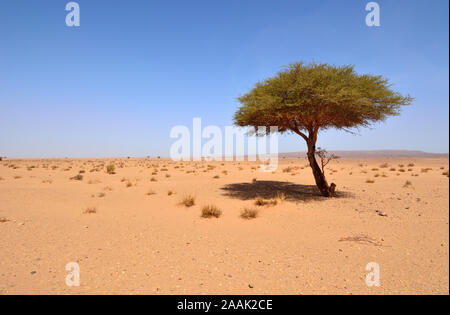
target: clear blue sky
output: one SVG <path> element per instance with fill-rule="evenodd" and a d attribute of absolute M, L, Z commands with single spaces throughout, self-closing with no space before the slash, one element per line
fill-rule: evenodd
<path fill-rule="evenodd" d="M 333 131 L 322 134 L 318 144 L 332 150 L 387 149 L 413 149 L 435 152 L 449 152 L 449 5 L 447 0 L 380 0 L 381 14 L 381 28 L 370 28 L 365 25 L 365 5 L 370 1 L 354 0 L 339 1 L 273 0 L 177 0 L 78 0 L 81 10 L 81 28 L 70 28 L 65 25 L 65 0 L 9 0 L 0 3 L 0 156 L 16 157 L 92 157 L 168 155 L 170 145 L 169 130 L 176 125 L 192 125 L 192 117 L 202 117 L 204 125 L 214 124 L 222 127 L 232 124 L 232 116 L 238 105 L 236 98 L 250 89 L 256 81 L 269 77 L 291 62 L 302 60 L 355 65 L 358 72 L 380 74 L 390 78 L 395 89 L 416 98 L 414 105 L 405 109 L 402 115 L 354 135 Z M 280 151 L 305 151 L 305 145 L 298 136 L 281 136 Z"/>

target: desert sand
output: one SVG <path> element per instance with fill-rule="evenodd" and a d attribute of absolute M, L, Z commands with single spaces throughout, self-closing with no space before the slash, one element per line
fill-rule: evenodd
<path fill-rule="evenodd" d="M 378 159 L 343 159 L 332 162 L 327 171 L 328 180 L 338 185 L 339 197 L 330 199 L 318 197 L 311 171 L 305 159 L 282 159 L 276 173 L 261 173 L 256 162 L 177 162 L 155 159 L 3 160 L 0 165 L 0 294 L 373 294 L 449 294 L 449 162 L 447 158 L 412 158 Z M 81 269 L 80 287 L 67 287 L 65 280 L 68 273 L 65 269 L 68 262 L 77 262 Z M 366 265 L 371 262 L 379 263 L 381 280 L 380 287 L 367 287 L 366 282 Z M 201 218 L 204 205 L 214 205 L 222 210 L 220 218 Z M 245 207 L 257 210 L 259 214 L 253 220 L 239 217 Z M 195 196 L 195 205 L 188 207 L 179 203 L 185 195 Z M 259 197 L 269 200 L 269 205 L 257 206 L 254 201 Z M 113 162 L 116 174 L 107 174 L 106 167 Z M 83 180 L 70 179 L 80 174 Z"/>

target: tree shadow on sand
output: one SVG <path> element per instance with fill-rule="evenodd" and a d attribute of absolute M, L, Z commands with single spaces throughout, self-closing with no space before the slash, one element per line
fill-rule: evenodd
<path fill-rule="evenodd" d="M 266 199 L 276 198 L 280 194 L 284 194 L 285 200 L 297 202 L 320 201 L 328 200 L 330 198 L 323 197 L 317 187 L 312 185 L 307 185 L 295 184 L 290 182 L 272 181 L 258 181 L 251 183 L 238 183 L 226 185 L 220 189 L 225 191 L 224 195 L 228 197 L 244 200 L 251 200 L 260 197 Z M 348 193 L 337 192 L 336 198 L 347 197 Z"/>

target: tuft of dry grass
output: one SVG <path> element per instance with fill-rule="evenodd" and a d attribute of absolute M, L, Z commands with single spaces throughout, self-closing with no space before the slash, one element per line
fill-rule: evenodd
<path fill-rule="evenodd" d="M 114 173 L 115 175 L 115 165 L 113 164 L 109 164 L 108 166 L 107 164 L 106 170 L 107 174 L 113 175 Z"/>
<path fill-rule="evenodd" d="M 21 179 L 23 177 L 21 176 L 14 176 L 14 179 Z"/>
<path fill-rule="evenodd" d="M 219 179 L 221 177 L 218 175 L 216 175 L 212 178 L 215 179 Z"/>
<path fill-rule="evenodd" d="M 167 194 L 168 196 L 172 196 L 173 195 L 173 191 L 169 190 Z"/>
<path fill-rule="evenodd" d="M 97 209 L 94 207 L 90 207 L 86 208 L 83 212 L 85 214 L 93 214 L 97 213 Z"/>
<path fill-rule="evenodd" d="M 105 197 L 107 195 L 103 192 L 102 192 L 98 194 L 98 197 L 101 198 Z"/>
<path fill-rule="evenodd" d="M 267 200 L 260 197 L 257 197 L 254 203 L 257 206 L 276 206 L 278 204 L 278 200 L 276 199 L 271 199 Z"/>
<path fill-rule="evenodd" d="M 375 181 L 371 179 L 367 179 L 369 180 L 366 180 L 366 183 L 372 184 L 376 182 Z"/>
<path fill-rule="evenodd" d="M 186 195 L 181 199 L 180 204 L 185 206 L 186 207 L 191 207 L 195 205 L 195 200 L 196 200 L 195 196 L 191 195 Z"/>
<path fill-rule="evenodd" d="M 449 171 L 445 171 L 447 172 L 443 172 L 442 175 L 445 176 L 449 177 Z"/>
<path fill-rule="evenodd" d="M 43 183 L 46 184 L 44 183 L 52 184 L 53 182 L 53 180 L 49 179 L 46 179 L 42 180 L 42 184 Z"/>
<path fill-rule="evenodd" d="M 387 163 L 383 163 L 385 164 L 380 165 L 380 168 L 388 168 L 389 166 L 389 164 Z"/>
<path fill-rule="evenodd" d="M 155 191 L 151 190 L 150 190 L 145 194 L 148 196 L 154 195 L 157 193 Z"/>
<path fill-rule="evenodd" d="M 149 180 L 152 182 L 157 182 L 157 179 L 153 177 Z"/>
<path fill-rule="evenodd" d="M 259 211 L 257 209 L 249 208 L 244 208 L 241 212 L 240 217 L 247 220 L 254 219 L 258 216 Z"/>
<path fill-rule="evenodd" d="M 424 168 L 420 171 L 423 173 L 429 173 L 427 172 L 432 170 L 432 168 Z"/>
<path fill-rule="evenodd" d="M 409 181 L 406 181 L 403 187 L 405 188 L 409 188 L 412 187 L 412 182 L 408 180 Z"/>
<path fill-rule="evenodd" d="M 222 210 L 220 210 L 217 206 L 213 205 L 207 205 L 202 208 L 202 213 L 201 217 L 204 218 L 219 218 L 222 214 Z"/>
<path fill-rule="evenodd" d="M 70 178 L 70 180 L 74 180 L 81 181 L 83 180 L 83 175 L 79 174 L 75 176 Z"/>
<path fill-rule="evenodd" d="M 126 185 L 127 188 L 134 186 L 133 185 L 129 180 Z"/>
<path fill-rule="evenodd" d="M 11 221 L 9 220 L 8 219 L 4 217 L 0 217 L 0 223 L 5 223 Z"/>

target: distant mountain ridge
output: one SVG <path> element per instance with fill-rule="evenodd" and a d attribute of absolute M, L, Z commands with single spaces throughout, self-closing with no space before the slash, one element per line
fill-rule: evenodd
<path fill-rule="evenodd" d="M 328 151 L 342 158 L 448 158 L 450 154 L 446 153 L 430 153 L 422 151 L 404 150 L 384 150 L 350 151 Z M 291 152 L 289 153 L 280 153 L 279 156 L 281 158 L 301 158 L 306 157 L 306 152 Z"/>

